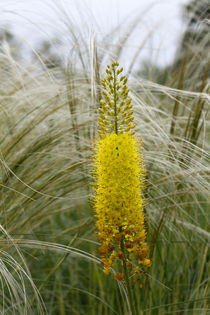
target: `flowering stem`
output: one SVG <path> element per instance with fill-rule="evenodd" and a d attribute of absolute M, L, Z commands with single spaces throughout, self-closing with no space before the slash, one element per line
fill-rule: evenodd
<path fill-rule="evenodd" d="M 114 77 L 114 83 L 113 81 L 114 85 L 113 83 L 114 91 L 114 110 L 115 126 L 115 130 L 116 134 L 118 134 L 118 130 L 117 119 L 117 106 L 116 91 L 116 71 L 114 67 L 113 71 Z"/>
<path fill-rule="evenodd" d="M 126 288 L 126 297 L 128 301 L 129 314 L 133 315 L 137 315 L 135 296 L 131 283 L 130 274 L 134 277 L 135 282 L 139 281 L 142 274 L 142 269 L 138 266 L 133 265 L 133 260 L 137 261 L 143 268 L 150 267 L 151 261 L 147 258 L 148 250 L 146 242 L 146 235 L 143 212 L 144 204 L 141 192 L 144 188 L 144 179 L 145 175 L 139 141 L 134 136 L 135 133 L 133 129 L 135 127 L 131 100 L 128 96 L 129 90 L 126 84 L 127 78 L 121 75 L 123 68 L 117 69 L 119 62 L 113 62 L 111 66 L 109 64 L 106 70 L 107 76 L 101 80 L 104 89 L 102 92 L 103 98 L 100 102 L 101 106 L 99 109 L 99 134 L 100 140 L 95 143 L 95 153 L 93 158 L 94 164 L 94 176 L 96 180 L 94 203 L 95 209 L 96 223 L 98 231 L 98 238 L 101 244 L 99 250 L 105 274 L 110 274 L 111 268 L 118 264 L 121 270 L 115 274 L 114 279 L 120 281 L 124 280 Z"/>
<path fill-rule="evenodd" d="M 133 305 L 132 293 L 129 279 L 128 274 L 128 272 L 126 262 L 127 261 L 123 260 L 123 268 L 125 276 L 126 285 L 127 287 L 129 300 L 131 309 L 132 315 L 135 315 L 136 314 L 134 304 Z M 116 88 L 116 72 L 115 68 L 113 69 L 114 79 L 113 85 L 114 89 L 114 109 L 115 127 L 115 133 L 118 134 L 117 114 L 117 105 Z M 126 257 L 125 249 L 124 246 L 124 242 L 122 238 L 121 243 L 121 249 L 125 257 Z"/>
<path fill-rule="evenodd" d="M 133 302 L 132 295 L 128 273 L 126 262 L 127 261 L 123 260 L 123 268 L 125 276 L 126 285 L 127 287 L 129 300 L 131 309 L 132 315 L 135 315 L 136 314 L 135 309 Z M 114 67 L 113 71 L 114 79 L 113 85 L 114 91 L 114 109 L 115 127 L 115 133 L 118 134 L 117 114 L 117 105 L 116 88 L 117 79 L 116 74 L 116 70 Z M 125 249 L 124 246 L 124 242 L 122 238 L 121 243 L 121 249 L 125 257 L 126 257 Z"/>
<path fill-rule="evenodd" d="M 128 296 L 130 304 L 131 311 L 132 315 L 135 315 L 136 313 L 135 307 L 133 301 L 132 293 L 130 284 L 130 280 L 129 280 L 127 267 L 125 259 L 123 261 L 123 268 L 125 276 L 125 280 L 128 292 Z M 126 255 L 124 245 L 123 239 L 122 239 L 120 244 L 121 248 L 122 251 L 126 258 Z"/>

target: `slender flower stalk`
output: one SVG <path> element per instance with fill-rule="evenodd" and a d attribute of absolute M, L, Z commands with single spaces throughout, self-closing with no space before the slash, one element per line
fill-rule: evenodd
<path fill-rule="evenodd" d="M 134 136 L 135 133 L 133 129 L 135 127 L 131 100 L 128 96 L 129 90 L 126 85 L 127 81 L 126 77 L 121 75 L 123 69 L 118 69 L 118 63 L 114 62 L 111 66 L 108 66 L 106 71 L 107 77 L 102 79 L 103 91 L 103 98 L 100 102 L 101 106 L 99 109 L 99 138 L 95 143 L 93 160 L 94 168 L 95 186 L 94 205 L 98 239 L 101 244 L 99 251 L 105 274 L 109 274 L 112 267 L 116 267 L 118 271 L 113 278 L 120 281 L 125 280 L 127 285 L 129 298 L 132 299 L 130 283 L 130 277 L 135 282 L 139 281 L 145 267 L 149 267 L 151 263 L 147 257 L 148 249 L 146 242 L 146 235 L 143 212 L 144 202 L 142 192 L 145 186 L 144 175 L 145 173 L 142 152 L 142 140 Z M 134 314 L 134 307 L 131 307 Z"/>

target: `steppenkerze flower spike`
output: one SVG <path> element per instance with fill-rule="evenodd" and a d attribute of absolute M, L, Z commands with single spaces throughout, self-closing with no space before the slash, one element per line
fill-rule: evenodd
<path fill-rule="evenodd" d="M 94 142 L 93 168 L 94 180 L 94 195 L 93 199 L 94 203 L 96 223 L 98 240 L 101 244 L 99 251 L 105 274 L 109 274 L 113 266 L 116 271 L 115 276 L 115 280 L 122 280 L 131 277 L 135 281 L 140 280 L 140 276 L 144 273 L 144 268 L 150 266 L 152 262 L 147 258 L 148 250 L 146 242 L 146 235 L 143 212 L 144 202 L 142 192 L 145 186 L 145 174 L 142 151 L 142 142 L 140 138 L 135 137 L 134 126 L 135 128 L 131 99 L 128 95 L 129 91 L 126 84 L 128 79 L 122 74 L 123 68 L 118 69 L 119 64 L 115 62 L 110 66 L 108 65 L 106 71 L 107 77 L 102 79 L 103 93 L 102 91 L 103 98 L 100 102 L 101 106 L 99 109 L 99 139 Z"/>

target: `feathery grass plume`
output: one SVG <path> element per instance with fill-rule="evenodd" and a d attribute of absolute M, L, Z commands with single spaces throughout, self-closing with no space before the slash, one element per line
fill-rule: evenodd
<path fill-rule="evenodd" d="M 148 248 L 145 241 L 146 237 L 144 222 L 143 208 L 144 204 L 142 191 L 145 186 L 143 157 L 141 151 L 142 141 L 134 136 L 133 112 L 132 107 L 131 100 L 128 96 L 129 91 L 126 85 L 127 79 L 125 76 L 120 76 L 123 70 L 122 68 L 118 70 L 118 63 L 114 62 L 111 66 L 107 66 L 107 78 L 102 79 L 103 93 L 104 99 L 100 102 L 102 106 L 99 110 L 100 114 L 99 121 L 99 133 L 100 139 L 95 142 L 94 168 L 95 184 L 95 192 L 94 203 L 96 214 L 96 222 L 98 238 L 101 244 L 99 250 L 105 274 L 109 274 L 112 266 L 116 266 L 119 271 L 115 275 L 115 280 L 122 280 L 128 278 L 128 269 L 133 278 L 134 282 L 138 281 L 143 273 L 145 267 L 151 266 L 151 261 L 147 258 Z"/>

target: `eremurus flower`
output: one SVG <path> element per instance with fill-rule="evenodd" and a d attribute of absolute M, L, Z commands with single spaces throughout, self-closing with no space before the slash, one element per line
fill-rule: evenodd
<path fill-rule="evenodd" d="M 104 267 L 104 273 L 109 274 L 112 266 L 117 266 L 119 271 L 115 276 L 115 280 L 123 280 L 125 265 L 128 269 L 131 275 L 137 275 L 136 279 L 139 280 L 145 265 L 147 268 L 151 263 L 147 257 L 148 249 L 146 242 L 145 243 L 146 235 L 143 212 L 144 202 L 142 191 L 145 187 L 144 174 L 144 166 L 142 152 L 142 141 L 134 136 L 133 112 L 130 98 L 128 98 L 127 78 L 124 76 L 118 77 L 123 69 L 117 70 L 118 63 L 113 63 L 111 68 L 109 65 L 106 72 L 108 77 L 102 80 L 102 84 L 104 88 L 103 94 L 104 98 L 101 103 L 99 122 L 99 133 L 100 139 L 95 141 L 94 148 L 93 164 L 94 168 L 95 186 L 94 204 L 98 239 L 101 244 L 99 251 L 101 258 L 101 262 Z"/>

